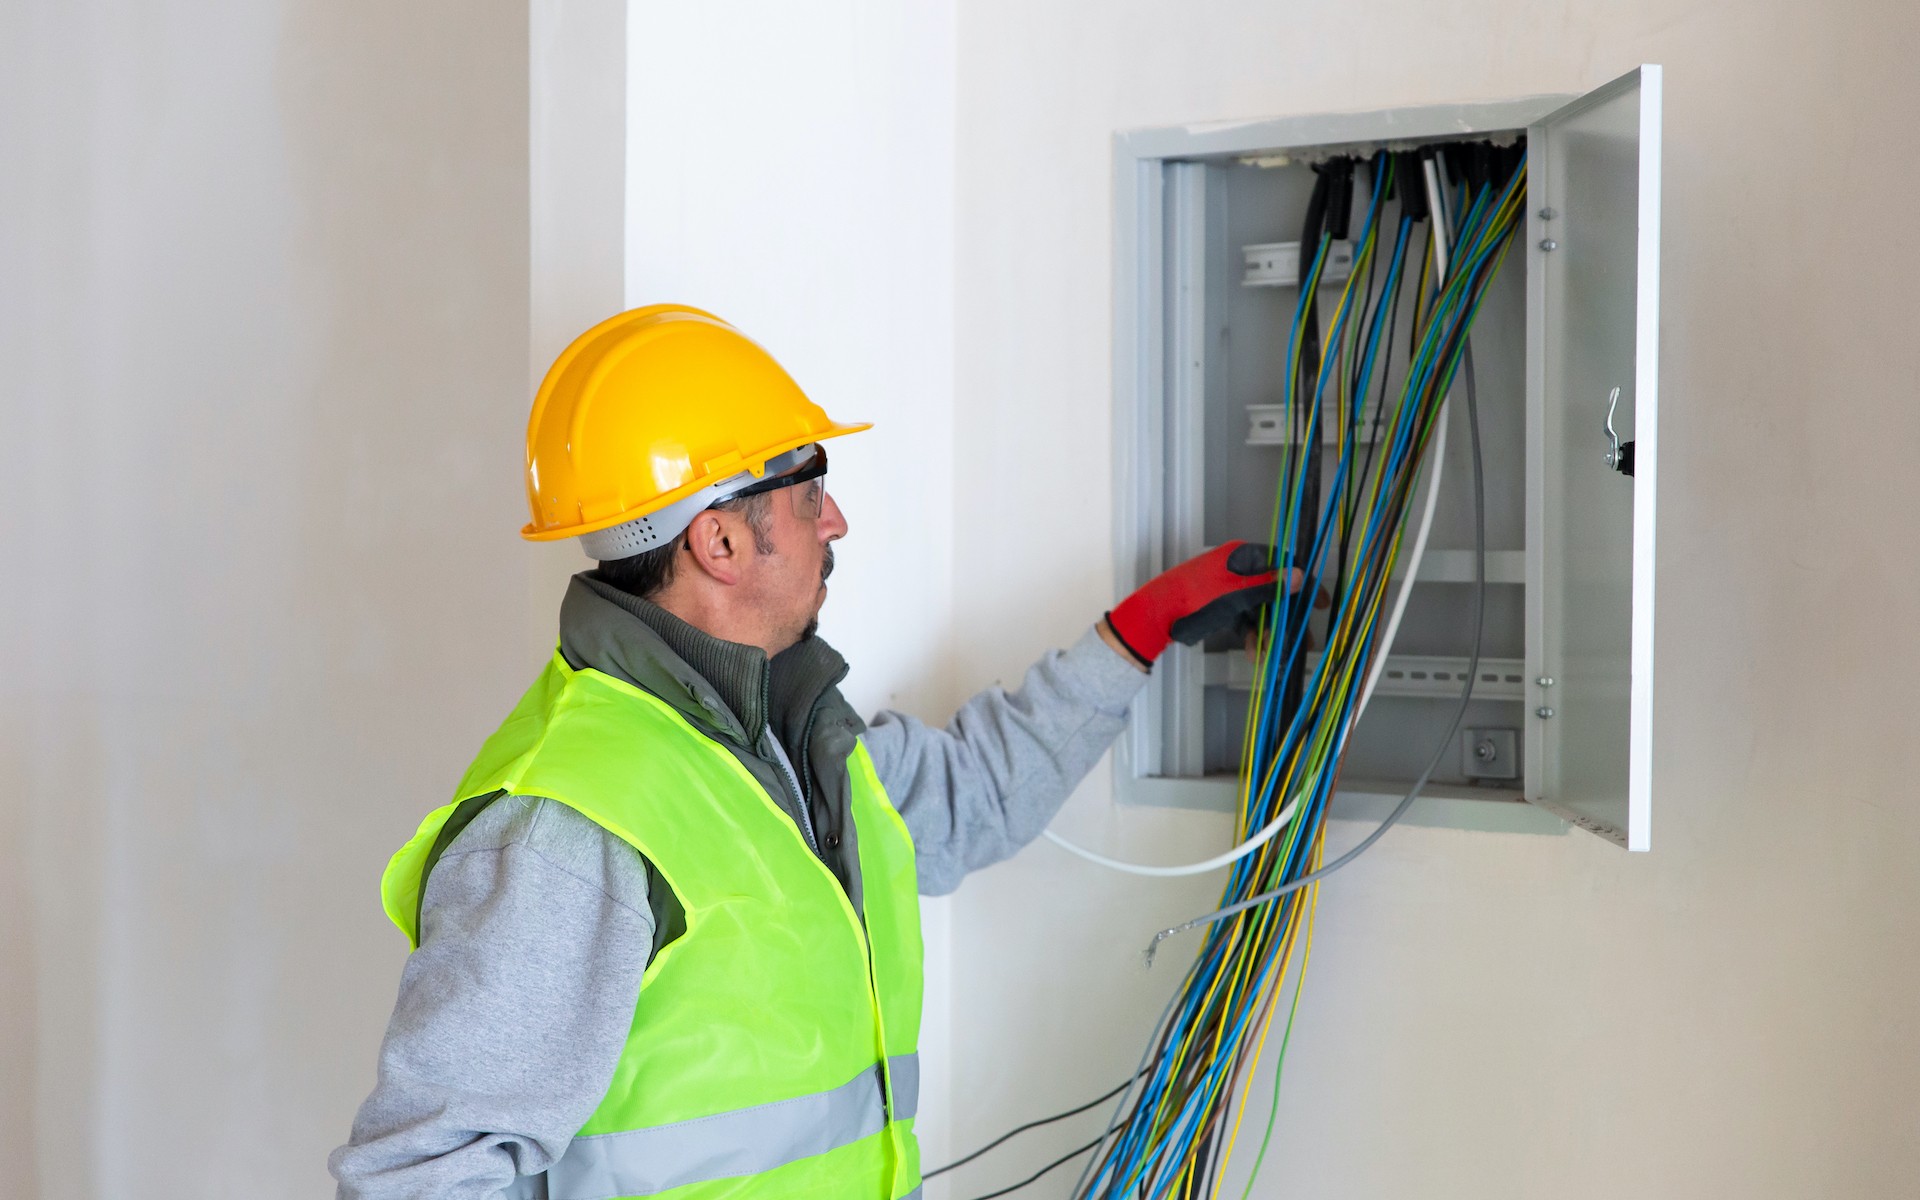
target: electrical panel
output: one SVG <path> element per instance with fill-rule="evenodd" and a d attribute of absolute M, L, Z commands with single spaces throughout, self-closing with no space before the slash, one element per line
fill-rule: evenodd
<path fill-rule="evenodd" d="M 1653 551 L 1656 516 L 1660 69 L 1649 65 L 1587 95 L 1144 130 L 1117 139 L 1116 548 L 1123 591 L 1180 560 L 1231 539 L 1268 540 L 1282 454 L 1301 450 L 1278 402 L 1304 266 L 1315 250 L 1297 241 L 1319 163 L 1435 147 L 1526 146 L 1527 220 L 1484 296 L 1471 336 L 1485 522 L 1484 567 L 1475 549 L 1472 445 L 1463 404 L 1449 403 L 1441 472 L 1429 537 L 1371 701 L 1348 737 L 1337 805 L 1354 814 L 1390 809 L 1434 756 L 1441 763 L 1408 819 L 1484 828 L 1561 830 L 1563 820 L 1637 850 L 1648 848 L 1651 810 Z M 1171 650 L 1161 662 L 1116 757 L 1121 801 L 1231 809 L 1254 666 L 1229 638 Z M 1446 738 L 1467 670 L 1476 569 L 1485 570 L 1481 655 L 1466 716 Z M 1316 277 L 1323 297 L 1344 286 L 1355 261 L 1353 244 L 1334 240 Z"/>

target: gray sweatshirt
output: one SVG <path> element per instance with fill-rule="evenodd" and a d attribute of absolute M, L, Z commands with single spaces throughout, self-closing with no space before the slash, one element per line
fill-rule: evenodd
<path fill-rule="evenodd" d="M 679 907 L 664 883 L 632 847 L 565 805 L 537 797 L 509 796 L 489 804 L 450 844 L 429 876 L 422 904 L 420 946 L 406 961 L 395 1008 L 379 1054 L 377 1084 L 356 1115 L 349 1142 L 328 1159 L 341 1200 L 488 1200 L 555 1162 L 605 1094 L 631 1024 L 643 971 L 652 954 L 684 928 Z M 1007 858 L 1037 835 L 1119 732 L 1145 676 L 1089 631 L 1070 650 L 1051 652 L 1029 669 L 1019 690 L 988 689 L 969 700 L 943 730 L 894 712 L 881 712 L 859 732 L 877 772 L 913 837 L 922 893 L 950 893 L 966 873 Z M 659 694 L 741 758 L 796 821 L 859 903 L 850 825 L 843 845 L 828 775 L 810 766 L 798 713 L 837 683 L 845 665 L 816 638 L 768 665 L 761 652 L 714 639 L 586 574 L 576 579 L 562 610 L 562 650 L 574 665 L 602 670 Z"/>

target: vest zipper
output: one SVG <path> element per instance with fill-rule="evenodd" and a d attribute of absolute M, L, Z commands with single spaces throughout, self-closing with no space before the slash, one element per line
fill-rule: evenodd
<path fill-rule="evenodd" d="M 791 763 L 775 737 L 770 726 L 763 731 L 763 736 L 770 744 L 773 759 L 783 777 L 791 787 L 796 800 L 796 808 L 800 817 L 800 827 L 807 845 L 814 855 L 824 861 L 815 833 L 809 810 L 808 800 L 798 777 L 798 771 Z"/>
<path fill-rule="evenodd" d="M 817 716 L 820 700 L 816 698 L 807 718 L 800 741 L 800 761 L 795 771 L 802 776 L 801 808 L 810 814 L 811 800 L 811 774 L 809 770 L 811 735 Z"/>

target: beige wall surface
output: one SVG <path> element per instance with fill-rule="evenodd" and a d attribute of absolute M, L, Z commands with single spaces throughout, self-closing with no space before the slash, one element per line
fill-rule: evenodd
<path fill-rule="evenodd" d="M 1261 1195 L 1370 1198 L 1885 1197 L 1911 1194 L 1920 1169 L 1920 808 L 1912 802 L 1920 745 L 1905 684 L 1920 664 L 1913 614 L 1920 366 L 1913 289 L 1920 237 L 1906 210 L 1920 178 L 1910 139 L 1920 107 L 1910 62 L 1920 11 L 1903 4 L 1602 2 L 1015 3 L 985 0 L 960 6 L 956 477 L 969 519 L 956 525 L 958 679 L 1013 675 L 1042 646 L 1040 628 L 1108 602 L 1113 132 L 1198 121 L 1586 90 L 1644 61 L 1667 67 L 1658 737 L 1653 853 L 1631 857 L 1597 840 L 1400 829 L 1322 890 L 1313 956 Z M 1013 1124 L 1087 1098 L 1126 1076 L 1183 959 L 1143 976 L 1137 952 L 1153 929 L 1208 908 L 1219 886 L 1113 877 L 1043 845 L 967 884 L 954 908 L 956 1146 L 976 1145 Z M 1104 775 L 1084 786 L 1061 826 L 1121 855 L 1164 862 L 1224 844 L 1224 824 L 1181 812 L 1111 811 Z M 1078 1126 L 1026 1138 L 994 1167 L 964 1174 L 956 1197 L 1014 1180 L 1084 1138 Z M 1052 1177 L 1026 1194 L 1064 1196 L 1069 1178 Z"/>
<path fill-rule="evenodd" d="M 367 1089 L 405 946 L 378 910 L 377 873 L 530 676 L 517 469 L 527 383 L 527 14 L 524 5 L 220 2 L 184 6 L 36 3 L 5 6 L 7 207 L 0 229 L 5 384 L 0 635 L 0 912 L 0 1151 L 11 1195 L 166 1198 L 332 1195 L 323 1163 Z"/>
<path fill-rule="evenodd" d="M 1916 668 L 1909 457 L 1920 438 L 1911 286 L 1920 238 L 1904 210 L 1920 179 L 1907 145 L 1920 101 L 1903 56 L 1920 27 L 1904 5 L 968 1 L 948 114 L 945 75 L 874 121 L 899 152 L 870 177 L 904 198 L 948 187 L 911 125 L 954 139 L 952 245 L 900 214 L 862 248 L 839 225 L 817 254 L 783 247 L 780 268 L 847 284 L 835 246 L 857 251 L 894 308 L 945 321 L 937 289 L 887 257 L 927 251 L 955 276 L 952 340 L 930 335 L 896 376 L 825 344 L 833 322 L 755 297 L 728 227 L 701 224 L 681 276 L 637 255 L 630 289 L 687 285 L 733 263 L 737 302 L 789 321 L 793 351 L 890 422 L 844 456 L 849 494 L 868 493 L 832 617 L 871 666 L 857 677 L 863 700 L 939 715 L 983 683 L 1012 679 L 1110 603 L 1111 136 L 1119 128 L 1589 88 L 1642 60 L 1668 67 L 1658 790 L 1652 855 L 1631 858 L 1588 838 L 1396 831 L 1324 891 L 1264 1194 L 1327 1197 L 1889 1197 L 1920 1173 L 1920 816 L 1908 801 L 1917 756 L 1904 673 Z M 323 1161 L 368 1085 L 404 947 L 377 910 L 383 861 L 522 687 L 550 632 L 556 555 L 530 556 L 514 536 L 528 365 L 528 31 L 526 6 L 213 1 L 187 12 L 116 2 L 0 6 L 0 1156 L 21 1194 L 117 1197 L 327 1196 Z M 952 1013 L 954 1144 L 1084 1099 L 1129 1071 L 1175 972 L 1141 974 L 1138 950 L 1152 930 L 1206 908 L 1215 888 L 1105 875 L 1044 845 L 970 882 L 936 919 L 951 920 L 953 983 L 929 1008 Z M 1223 819 L 1163 811 L 1113 811 L 1104 772 L 1083 786 L 1061 826 L 1109 851 L 1166 862 L 1219 848 Z M 813 36 L 947 70 L 933 20 L 901 40 L 841 4 Z M 953 1193 L 968 1197 L 1050 1159 L 1078 1128 L 1028 1136 Z M 929 443 L 913 503 L 889 504 L 902 433 Z M 830 107 L 860 88 L 816 79 Z M 889 587 L 888 564 L 913 564 L 913 585 Z"/>

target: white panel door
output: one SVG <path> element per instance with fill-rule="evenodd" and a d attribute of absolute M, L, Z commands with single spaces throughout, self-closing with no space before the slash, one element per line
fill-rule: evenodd
<path fill-rule="evenodd" d="M 1529 582 L 1529 799 L 1634 851 L 1650 845 L 1657 393 L 1661 68 L 1644 66 L 1554 112 L 1529 129 L 1529 539 L 1533 551 Z"/>

